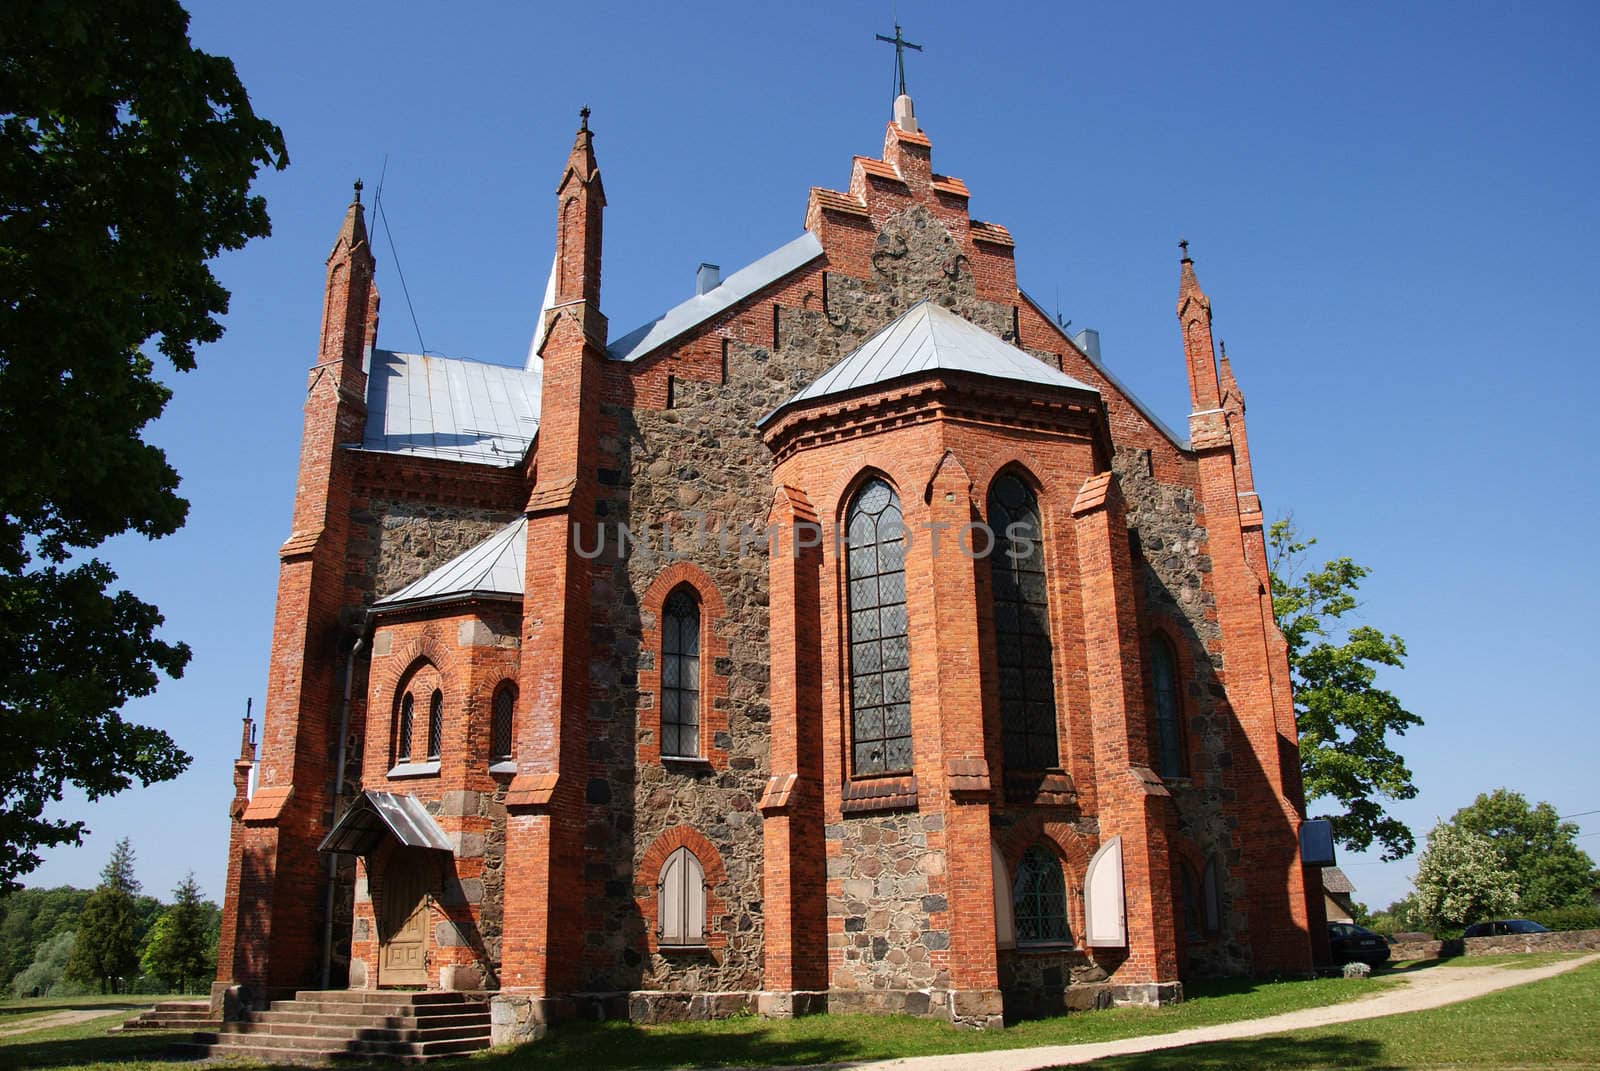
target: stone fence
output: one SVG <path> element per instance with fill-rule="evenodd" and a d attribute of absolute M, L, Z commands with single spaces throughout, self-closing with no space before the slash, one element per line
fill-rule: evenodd
<path fill-rule="evenodd" d="M 1507 935 L 1461 939 L 1417 941 L 1413 940 L 1398 942 L 1391 946 L 1392 961 L 1448 958 L 1463 956 L 1545 952 L 1590 951 L 1600 950 L 1600 929 Z"/>

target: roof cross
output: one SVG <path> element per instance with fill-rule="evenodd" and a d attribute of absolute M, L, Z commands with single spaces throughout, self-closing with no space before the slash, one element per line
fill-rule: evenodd
<path fill-rule="evenodd" d="M 907 95 L 903 52 L 907 47 L 918 52 L 922 51 L 922 46 L 911 42 L 903 38 L 900 25 L 897 21 L 895 25 L 895 34 L 893 38 L 880 34 L 875 34 L 876 40 L 893 44 L 896 49 L 896 76 L 899 95 Z"/>

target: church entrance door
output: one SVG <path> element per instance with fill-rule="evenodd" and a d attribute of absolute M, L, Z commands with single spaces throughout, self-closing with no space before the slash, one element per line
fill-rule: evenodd
<path fill-rule="evenodd" d="M 393 854 L 384 870 L 379 917 L 381 932 L 379 986 L 389 987 L 426 985 L 428 981 L 426 959 L 428 921 L 428 869 L 420 853 L 403 851 Z"/>

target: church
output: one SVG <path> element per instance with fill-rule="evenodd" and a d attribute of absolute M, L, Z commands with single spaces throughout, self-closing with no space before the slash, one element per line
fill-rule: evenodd
<path fill-rule="evenodd" d="M 1177 266 L 1172 374 L 1188 377 L 1189 427 L 1172 430 L 1118 382 L 1091 330 L 1071 336 L 1018 286 L 1011 232 L 970 216 L 965 182 L 934 169 L 931 140 L 902 93 L 877 157 L 855 156 L 839 189 L 810 188 L 796 237 L 736 272 L 702 264 L 692 294 L 649 324 L 613 331 L 602 306 L 604 187 L 587 109 L 555 186 L 555 254 L 531 349 L 521 366 L 385 350 L 377 342 L 379 300 L 359 183 L 328 258 L 319 347 L 307 384 L 298 481 L 280 572 L 259 749 L 248 718 L 237 763 L 216 1000 L 249 1009 L 298 989 L 474 993 L 492 1007 L 495 1041 L 531 1038 L 567 1017 L 694 1018 L 732 1014 L 905 1013 L 979 1027 L 1068 1010 L 1177 1001 L 1195 976 L 1307 974 L 1327 958 L 1321 875 L 1300 852 L 1304 809 L 1286 647 L 1275 623 L 1240 384 L 1212 343 L 1212 307 L 1185 246 Z"/>

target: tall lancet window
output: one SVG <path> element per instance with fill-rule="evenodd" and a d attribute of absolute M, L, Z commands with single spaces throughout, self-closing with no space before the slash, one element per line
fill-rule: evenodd
<path fill-rule="evenodd" d="M 1040 513 L 1035 495 L 1020 478 L 1006 473 L 992 483 L 988 498 L 989 524 L 996 540 L 990 558 L 1002 735 L 1006 768 L 1016 770 L 1036 770 L 1057 766 L 1059 759 L 1053 666 Z"/>
<path fill-rule="evenodd" d="M 436 689 L 432 694 L 430 699 L 429 722 L 429 731 L 427 749 L 427 758 L 431 761 L 439 760 L 441 753 L 441 743 L 443 731 L 443 701 L 442 692 Z"/>
<path fill-rule="evenodd" d="M 887 482 L 875 476 L 858 491 L 847 512 L 848 550 L 848 622 L 854 774 L 867 775 L 908 771 L 912 765 L 912 743 L 909 695 L 909 660 L 904 553 L 905 535 L 899 499 Z"/>
<path fill-rule="evenodd" d="M 411 758 L 414 723 L 414 696 L 408 690 L 401 699 L 398 723 L 395 757 L 397 763 L 406 762 Z"/>
<path fill-rule="evenodd" d="M 665 601 L 662 611 L 662 672 L 661 755 L 669 757 L 697 757 L 700 753 L 699 725 L 700 677 L 700 606 L 692 590 L 682 586 L 672 592 Z"/>
<path fill-rule="evenodd" d="M 1176 660 L 1171 644 L 1162 636 L 1158 634 L 1152 637 L 1150 644 L 1151 672 L 1155 705 L 1155 723 L 1158 749 L 1157 762 L 1159 773 L 1164 777 L 1182 777 L 1186 773 L 1182 747 L 1181 721 Z"/>

